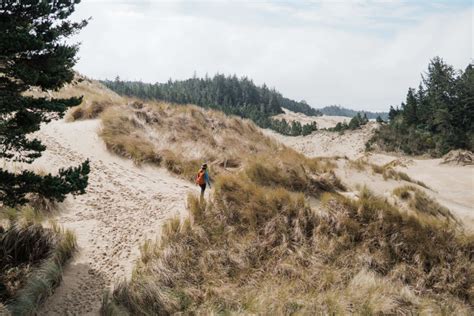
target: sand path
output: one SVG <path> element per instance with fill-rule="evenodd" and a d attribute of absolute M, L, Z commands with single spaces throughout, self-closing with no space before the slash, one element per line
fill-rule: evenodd
<path fill-rule="evenodd" d="M 97 134 L 99 123 L 98 119 L 80 122 L 68 123 L 61 121 L 54 121 L 42 127 L 38 135 L 47 147 L 47 152 L 32 165 L 47 171 L 78 164 L 87 158 L 91 160 L 90 182 L 85 195 L 67 199 L 57 218 L 59 224 L 75 231 L 80 249 L 65 269 L 63 281 L 52 296 L 46 301 L 39 313 L 41 315 L 98 315 L 103 291 L 119 280 L 130 277 L 134 261 L 139 257 L 139 247 L 146 238 L 155 239 L 159 234 L 160 228 L 165 220 L 184 212 L 187 193 L 194 188 L 188 182 L 175 178 L 165 170 L 151 167 L 137 167 L 131 161 L 109 154 Z"/>

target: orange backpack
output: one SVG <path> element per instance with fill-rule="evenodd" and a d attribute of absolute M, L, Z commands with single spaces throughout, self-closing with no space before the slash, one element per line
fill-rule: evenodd
<path fill-rule="evenodd" d="M 198 174 L 196 178 L 196 183 L 200 185 L 206 184 L 205 183 L 205 171 L 201 170 L 198 173 Z"/>

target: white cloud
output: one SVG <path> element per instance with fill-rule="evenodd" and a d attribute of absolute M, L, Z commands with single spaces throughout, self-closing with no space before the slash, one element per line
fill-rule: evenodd
<path fill-rule="evenodd" d="M 368 1 L 333 2 L 319 1 L 314 4 L 303 3 L 299 4 L 250 2 L 207 1 L 183 2 L 124 1 L 119 3 L 86 0 L 77 7 L 76 18 L 93 16 L 93 20 L 77 37 L 82 43 L 79 55 L 81 59 L 76 67 L 82 73 L 97 78 L 113 78 L 116 74 L 127 79 L 140 79 L 148 82 L 165 81 L 169 78 L 183 79 L 192 76 L 195 70 L 201 76 L 218 72 L 250 77 L 260 84 L 264 82 L 275 87 L 285 95 L 298 100 L 304 99 L 316 107 L 332 104 L 340 104 L 356 108 L 382 110 L 401 102 L 409 86 L 416 86 L 430 58 L 438 55 L 457 68 L 464 68 L 473 57 L 472 7 L 450 6 L 437 7 L 407 4 L 401 1 L 378 2 Z"/>

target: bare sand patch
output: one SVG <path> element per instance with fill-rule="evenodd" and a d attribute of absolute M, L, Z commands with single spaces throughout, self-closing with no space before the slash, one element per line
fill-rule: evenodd
<path fill-rule="evenodd" d="M 343 116 L 328 116 L 324 115 L 320 116 L 308 116 L 302 113 L 296 113 L 284 108 L 282 108 L 285 113 L 280 114 L 272 117 L 275 119 L 281 120 L 284 119 L 289 122 L 293 121 L 297 121 L 303 124 L 309 124 L 316 121 L 318 129 L 321 129 L 335 127 L 337 123 L 349 122 L 351 118 Z"/>

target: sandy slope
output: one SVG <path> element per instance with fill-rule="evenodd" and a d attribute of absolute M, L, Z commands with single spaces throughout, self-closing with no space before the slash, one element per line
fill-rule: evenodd
<path fill-rule="evenodd" d="M 342 116 L 328 116 L 324 115 L 315 117 L 306 115 L 302 113 L 296 113 L 284 108 L 282 108 L 285 113 L 280 114 L 272 117 L 275 119 L 284 119 L 289 122 L 293 121 L 297 121 L 303 124 L 308 124 L 314 121 L 317 123 L 318 128 L 330 128 L 336 126 L 337 123 L 341 122 L 349 122 L 351 118 Z"/>
<path fill-rule="evenodd" d="M 268 135 L 272 136 L 282 143 L 299 151 L 310 157 L 325 156 L 325 157 L 334 156 L 346 156 L 352 159 L 358 157 L 364 153 L 365 149 L 365 144 L 372 134 L 373 130 L 377 125 L 377 123 L 369 123 L 361 129 L 351 131 L 347 131 L 342 134 L 336 132 L 322 131 L 317 131 L 307 136 L 302 136 L 292 137 L 282 135 L 270 130 L 265 130 L 264 133 Z"/>
<path fill-rule="evenodd" d="M 383 154 L 377 154 L 370 157 L 370 161 L 380 164 L 402 158 L 408 162 L 403 166 L 398 166 L 397 169 L 406 173 L 411 177 L 425 183 L 432 189 L 427 192 L 435 197 L 439 202 L 454 212 L 464 223 L 467 229 L 474 231 L 474 165 L 466 166 L 452 165 L 442 164 L 442 159 L 407 159 L 405 155 L 400 157 Z"/>
<path fill-rule="evenodd" d="M 138 247 L 147 238 L 155 239 L 164 220 L 176 215 L 185 210 L 185 196 L 193 187 L 189 183 L 171 176 L 165 170 L 148 167 L 139 168 L 130 161 L 109 154 L 95 132 L 99 127 L 99 120 L 90 120 L 71 123 L 56 121 L 42 127 L 37 136 L 48 146 L 45 155 L 33 163 L 35 167 L 50 170 L 78 164 L 87 158 L 91 160 L 90 184 L 85 195 L 69 199 L 64 203 L 63 208 L 57 219 L 60 224 L 75 231 L 78 239 L 79 251 L 64 271 L 64 280 L 54 294 L 45 303 L 39 315 L 72 315 L 97 314 L 99 309 L 103 291 L 117 280 L 130 276 L 133 263 L 139 255 Z"/>
<path fill-rule="evenodd" d="M 432 190 L 428 190 L 419 187 L 443 205 L 449 208 L 464 224 L 467 230 L 474 231 L 474 166 L 461 166 L 441 164 L 441 159 L 429 159 L 413 158 L 401 155 L 375 154 L 367 157 L 370 162 L 382 165 L 395 160 L 400 160 L 406 163 L 395 168 L 406 173 L 412 178 L 426 183 Z M 310 135 L 296 137 L 284 136 L 268 130 L 263 131 L 268 135 L 272 136 L 282 143 L 311 157 L 318 157 L 345 156 L 351 159 L 355 159 L 366 156 L 365 149 L 365 144 L 371 136 L 376 123 L 370 123 L 362 129 L 353 131 L 347 131 L 343 134 L 323 131 L 317 131 Z M 352 194 L 357 195 L 358 185 L 364 185 L 377 194 L 389 198 L 394 188 L 408 183 L 404 181 L 386 180 L 380 175 L 374 174 L 369 170 L 361 172 L 353 169 L 346 163 L 340 163 L 337 174 L 353 193 Z"/>

